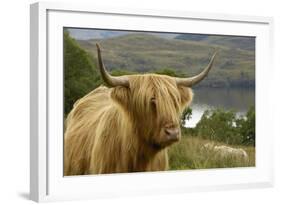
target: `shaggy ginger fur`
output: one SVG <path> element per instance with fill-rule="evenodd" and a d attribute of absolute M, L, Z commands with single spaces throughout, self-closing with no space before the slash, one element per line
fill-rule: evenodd
<path fill-rule="evenodd" d="M 81 175 L 90 174 L 113 173 L 167 170 L 168 166 L 167 148 L 170 144 L 163 143 L 163 126 L 167 125 L 180 128 L 180 116 L 182 111 L 192 100 L 193 94 L 190 88 L 178 86 L 173 78 L 168 76 L 152 74 L 146 74 L 144 75 L 134 75 L 128 76 L 130 85 L 129 88 L 119 86 L 112 88 L 101 86 L 91 92 L 76 102 L 72 110 L 69 114 L 66 120 L 66 126 L 64 146 L 64 175 Z"/>

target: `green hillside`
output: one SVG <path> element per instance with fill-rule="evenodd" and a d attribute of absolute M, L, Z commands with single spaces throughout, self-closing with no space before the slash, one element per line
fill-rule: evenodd
<path fill-rule="evenodd" d="M 243 37 L 234 37 L 216 36 L 210 36 L 209 38 L 204 40 L 206 42 L 210 44 L 219 45 L 223 45 L 228 46 L 232 48 L 247 50 L 251 51 L 255 51 L 255 38 Z"/>
<path fill-rule="evenodd" d="M 253 37 L 233 36 L 226 36 L 214 35 L 206 36 L 208 35 L 192 34 L 181 34 L 177 36 L 176 35 L 175 39 L 185 40 L 194 41 L 198 41 L 206 43 L 210 45 L 219 45 L 226 46 L 231 48 L 238 49 L 253 51 L 255 50 L 255 38 Z"/>
<path fill-rule="evenodd" d="M 142 73 L 149 72 L 156 72 L 164 69 L 173 70 L 179 75 L 190 76 L 200 72 L 207 65 L 212 54 L 216 48 L 219 48 L 219 53 L 213 68 L 207 79 L 202 82 L 199 86 L 210 86 L 215 87 L 236 86 L 243 87 L 250 86 L 254 86 L 255 82 L 255 56 L 253 51 L 234 48 L 228 45 L 215 45 L 209 42 L 172 39 L 167 39 L 147 34 L 131 34 L 113 38 L 98 40 L 82 40 L 78 41 L 81 47 L 88 51 L 94 57 L 96 57 L 96 42 L 100 43 L 103 51 L 104 62 L 109 70 L 126 70 L 132 72 Z"/>

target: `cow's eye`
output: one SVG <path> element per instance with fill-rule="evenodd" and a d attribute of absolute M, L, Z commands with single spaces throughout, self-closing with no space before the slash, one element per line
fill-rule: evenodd
<path fill-rule="evenodd" d="M 154 97 L 153 96 L 150 100 L 151 106 L 154 114 L 156 114 L 156 98 Z"/>
<path fill-rule="evenodd" d="M 154 104 L 156 103 L 156 98 L 154 97 L 151 98 L 151 103 Z"/>

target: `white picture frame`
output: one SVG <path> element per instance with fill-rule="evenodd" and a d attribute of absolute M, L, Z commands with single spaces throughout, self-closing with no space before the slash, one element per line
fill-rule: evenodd
<path fill-rule="evenodd" d="M 40 2 L 31 5 L 30 20 L 30 80 L 30 117 L 31 121 L 30 134 L 30 198 L 36 202 L 45 201 L 80 199 L 91 199 L 103 197 L 126 196 L 135 195 L 218 190 L 259 187 L 273 187 L 273 136 L 267 128 L 268 123 L 264 123 L 262 119 L 270 120 L 273 116 L 262 107 L 271 107 L 267 92 L 270 88 L 269 75 L 272 68 L 273 24 L 273 19 L 269 17 L 263 17 L 175 11 L 166 11 L 113 8 L 98 8 L 94 5 Z M 62 84 L 63 76 L 62 33 L 63 27 L 99 28 L 137 30 L 206 33 L 232 35 L 256 36 L 256 131 L 257 135 L 256 152 L 256 167 L 252 168 L 219 169 L 186 171 L 174 171 L 145 173 L 115 174 L 94 176 L 63 177 L 63 157 L 63 152 Z"/>

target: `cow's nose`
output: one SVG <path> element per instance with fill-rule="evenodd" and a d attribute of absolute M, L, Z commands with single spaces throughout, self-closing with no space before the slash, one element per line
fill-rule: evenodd
<path fill-rule="evenodd" d="M 177 128 L 165 128 L 165 132 L 167 139 L 167 141 L 178 141 L 179 139 L 179 129 Z"/>

